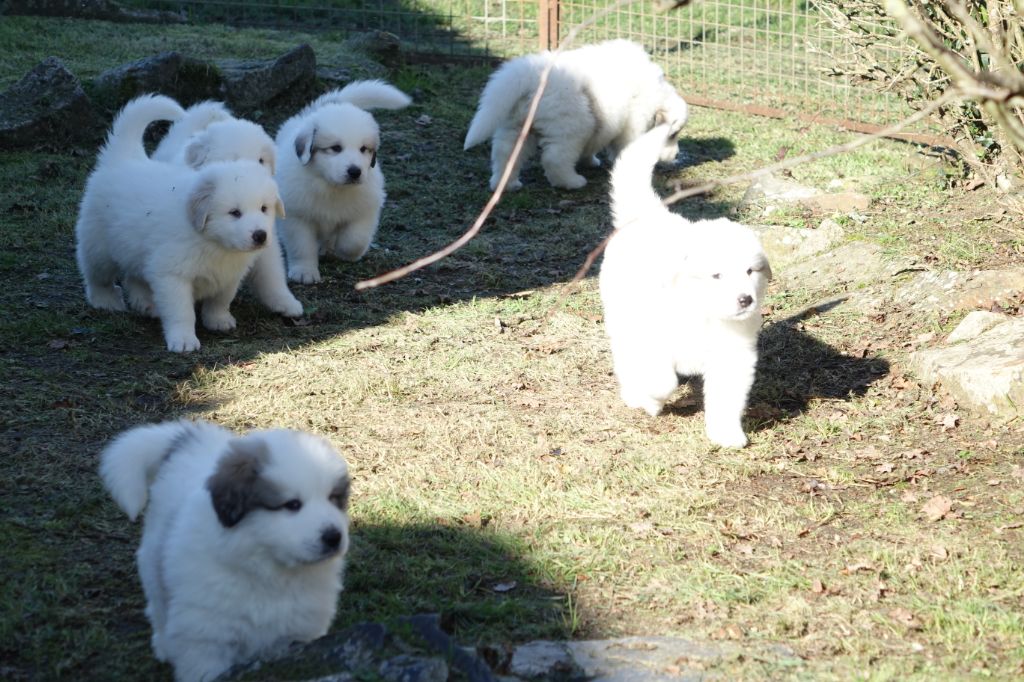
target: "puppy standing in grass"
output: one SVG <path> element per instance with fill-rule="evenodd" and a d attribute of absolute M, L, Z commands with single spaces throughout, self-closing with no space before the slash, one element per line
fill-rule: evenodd
<path fill-rule="evenodd" d="M 276 166 L 276 152 L 274 142 L 259 125 L 251 121 L 235 118 L 222 102 L 206 101 L 189 107 L 181 118 L 172 125 L 152 155 L 154 160 L 183 164 L 195 169 L 220 161 L 250 160 L 257 162 L 273 176 Z M 266 246 L 259 254 L 253 266 L 250 282 L 258 298 L 271 309 L 289 317 L 300 317 L 303 313 L 303 306 L 288 289 L 283 255 L 276 230 L 269 233 Z"/>
<path fill-rule="evenodd" d="M 319 254 L 330 253 L 344 260 L 356 261 L 366 253 L 377 230 L 382 207 L 386 197 L 378 153 L 380 142 L 379 128 L 373 116 L 364 109 L 399 109 L 408 105 L 412 100 L 395 87 L 381 81 L 355 81 L 342 89 L 327 92 L 283 124 L 276 137 L 278 166 L 277 178 L 289 216 L 280 221 L 281 237 L 286 251 L 288 279 L 302 283 L 320 282 Z"/>
<path fill-rule="evenodd" d="M 201 348 L 195 332 L 195 301 L 202 301 L 202 323 L 210 330 L 230 330 L 236 326 L 229 307 L 243 278 L 273 233 L 275 216 L 284 214 L 273 177 L 255 161 L 239 161 L 210 164 L 199 171 L 148 159 L 141 138 L 147 125 L 156 120 L 176 120 L 184 114 L 180 106 L 167 96 L 144 96 L 129 102 L 115 119 L 110 135 L 87 182 L 76 225 L 77 260 L 84 279 L 87 299 L 94 307 L 111 310 L 126 310 L 121 288 L 125 289 L 133 309 L 160 317 L 168 350 L 181 353 Z M 289 293 L 286 288 L 283 295 L 263 301 L 276 312 L 292 313 L 275 305 Z"/>
<path fill-rule="evenodd" d="M 705 429 L 709 440 L 723 447 L 744 447 L 748 441 L 741 424 L 757 361 L 757 340 L 762 322 L 760 308 L 771 270 L 758 238 L 749 228 L 726 219 L 690 221 L 669 211 L 651 187 L 651 173 L 671 128 L 662 125 L 645 134 L 623 151 L 611 174 L 611 197 L 615 231 L 607 246 L 598 281 L 615 372 L 625 404 L 656 416 L 679 383 L 679 376 L 700 375 L 704 378 Z"/>
<path fill-rule="evenodd" d="M 173 664 L 177 682 L 210 682 L 236 664 L 273 656 L 293 642 L 306 642 L 325 635 L 334 617 L 349 540 L 349 479 L 346 461 L 323 439 L 308 433 L 281 429 L 260 431 L 241 436 L 209 423 L 181 421 L 138 427 L 121 434 L 100 455 L 100 471 L 104 484 L 121 509 L 134 521 L 145 508 L 145 522 L 136 561 L 147 601 L 146 614 L 153 629 L 152 646 L 157 659 Z"/>
<path fill-rule="evenodd" d="M 491 190 L 496 187 L 520 132 L 545 67 L 555 61 L 529 134 L 509 179 L 508 188 L 513 191 L 522 187 L 518 174 L 523 165 L 539 146 L 545 175 L 552 186 L 569 189 L 582 188 L 587 180 L 574 169 L 579 162 L 599 167 L 598 153 L 604 151 L 610 164 L 625 146 L 655 125 L 667 123 L 670 132 L 659 155 L 661 161 L 671 163 L 678 154 L 677 136 L 688 118 L 688 107 L 640 45 L 624 40 L 613 40 L 565 52 L 557 56 L 550 52 L 522 56 L 504 63 L 490 78 L 481 95 L 479 105 L 466 136 L 464 146 L 467 150 L 491 138 Z"/>

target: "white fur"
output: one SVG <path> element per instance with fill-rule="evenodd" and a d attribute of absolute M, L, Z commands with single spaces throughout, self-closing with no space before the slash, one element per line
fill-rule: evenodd
<path fill-rule="evenodd" d="M 152 646 L 157 659 L 173 664 L 177 682 L 209 682 L 236 664 L 273 656 L 293 642 L 307 642 L 325 634 L 334 617 L 349 540 L 347 464 L 326 440 L 308 433 L 281 429 L 258 431 L 242 436 L 210 423 L 180 421 L 137 427 L 121 434 L 105 448 L 100 458 L 100 474 L 111 496 L 133 521 L 145 509 L 143 535 L 137 554 L 138 569 L 147 600 L 146 613 L 153 629 Z"/>
<path fill-rule="evenodd" d="M 520 132 L 545 67 L 555 60 L 529 135 L 509 179 L 508 188 L 513 190 L 522 187 L 519 175 L 522 166 L 539 147 L 546 177 L 552 186 L 570 189 L 583 187 L 587 180 L 574 169 L 580 160 L 592 166 L 601 165 L 596 155 L 604 150 L 610 163 L 626 145 L 657 124 L 669 124 L 671 132 L 659 157 L 662 162 L 672 162 L 678 153 L 677 136 L 689 116 L 687 105 L 640 45 L 624 40 L 613 40 L 565 52 L 559 56 L 546 52 L 518 57 L 503 64 L 490 78 L 483 91 L 464 143 L 465 150 L 491 138 L 491 189 L 496 187 Z"/>
<path fill-rule="evenodd" d="M 259 124 L 246 120 L 234 118 L 221 102 L 203 102 L 186 109 L 184 117 L 174 123 L 153 154 L 152 159 L 186 165 L 195 169 L 218 161 L 249 160 L 257 162 L 273 174 L 276 168 L 276 152 L 274 142 Z M 303 313 L 303 307 L 288 288 L 282 251 L 276 230 L 268 236 L 267 245 L 258 256 L 253 266 L 250 281 L 259 299 L 265 302 L 270 309 L 290 317 L 300 317 Z"/>
<path fill-rule="evenodd" d="M 689 221 L 667 210 L 651 187 L 650 176 L 670 128 L 663 125 L 645 134 L 622 152 L 611 177 L 615 232 L 607 245 L 599 279 L 606 329 L 610 340 L 614 369 L 625 404 L 656 416 L 678 384 L 678 376 L 703 375 L 706 432 L 711 442 L 728 447 L 742 447 L 748 443 L 741 421 L 755 373 L 762 300 L 771 271 L 757 236 L 749 228 L 726 219 Z"/>
<path fill-rule="evenodd" d="M 348 261 L 358 260 L 366 253 L 378 228 L 380 213 L 386 197 L 378 150 L 380 143 L 379 128 L 373 116 L 363 109 L 379 108 L 396 109 L 409 105 L 410 97 L 382 81 L 357 81 L 341 89 L 324 94 L 283 124 L 276 137 L 278 166 L 277 178 L 289 216 L 278 223 L 286 253 L 288 279 L 303 283 L 320 282 L 319 254 L 329 253 Z"/>
<path fill-rule="evenodd" d="M 199 170 L 152 160 L 146 156 L 141 137 L 148 121 L 180 115 L 181 108 L 169 98 L 149 95 L 129 102 L 115 120 L 111 133 L 86 184 L 76 227 L 78 264 L 84 280 L 87 299 L 96 308 L 125 311 L 124 290 L 133 309 L 160 317 L 168 350 L 179 352 L 197 350 L 201 345 L 195 333 L 195 301 L 201 301 L 203 325 L 212 330 L 229 330 L 236 324 L 228 309 L 242 279 L 274 232 L 274 216 L 284 214 L 274 180 L 263 167 L 251 161 L 213 163 Z M 265 303 L 273 310 L 280 301 L 264 298 Z"/>

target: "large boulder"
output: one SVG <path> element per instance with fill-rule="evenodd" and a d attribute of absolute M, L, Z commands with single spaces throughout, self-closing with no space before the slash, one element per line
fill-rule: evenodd
<path fill-rule="evenodd" d="M 249 61 L 221 61 L 216 64 L 223 79 L 222 96 L 236 112 L 250 111 L 261 107 L 284 94 L 308 95 L 316 81 L 316 57 L 312 48 L 306 43 L 273 60 Z"/>
<path fill-rule="evenodd" d="M 55 57 L 48 57 L 5 92 L 0 93 L 0 149 L 65 147 L 69 144 L 93 143 L 102 136 L 102 123 L 77 78 Z"/>
<path fill-rule="evenodd" d="M 222 90 L 223 79 L 218 69 L 209 63 L 187 57 L 172 51 L 131 62 L 104 72 L 93 81 L 93 89 L 96 96 L 107 108 L 116 109 L 129 100 L 146 93 L 159 93 L 173 97 L 186 105 L 202 100 L 218 98 Z"/>

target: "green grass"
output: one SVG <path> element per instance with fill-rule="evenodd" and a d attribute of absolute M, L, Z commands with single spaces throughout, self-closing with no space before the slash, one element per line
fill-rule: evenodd
<path fill-rule="evenodd" d="M 464 231 L 486 200 L 487 150 L 461 151 L 461 143 L 487 68 L 409 64 L 387 77 L 419 97 L 410 110 L 379 113 L 389 194 L 377 246 L 358 264 L 325 261 L 321 285 L 294 287 L 309 312 L 308 326 L 287 326 L 243 292 L 232 308 L 240 327 L 229 335 L 200 331 L 203 351 L 183 357 L 165 352 L 157 322 L 88 309 L 74 263 L 73 223 L 94 150 L 0 153 L 0 448 L 0 658 L 9 679 L 170 679 L 169 669 L 153 660 L 132 556 L 139 534 L 106 496 L 96 475 L 96 454 L 108 439 L 131 425 L 181 416 L 209 419 L 235 429 L 290 425 L 328 437 L 353 467 L 353 550 L 335 627 L 419 612 L 440 612 L 459 643 L 506 643 L 541 638 L 658 634 L 731 641 L 743 653 L 710 663 L 707 672 L 728 679 L 939 679 L 1021 675 L 1021 531 L 1018 469 L 1024 444 L 1019 426 L 993 427 L 962 412 L 959 428 L 942 432 L 935 418 L 956 408 L 903 374 L 907 340 L 949 322 L 892 315 L 885 324 L 839 309 L 789 320 L 832 290 L 772 288 L 758 376 L 747 418 L 753 445 L 739 453 L 712 448 L 703 437 L 703 414 L 687 386 L 666 414 L 654 420 L 620 405 L 592 278 L 563 292 L 562 288 L 610 228 L 605 171 L 586 171 L 590 185 L 576 194 L 551 189 L 535 166 L 526 170 L 524 190 L 502 202 L 477 241 L 443 262 L 383 288 L 356 294 L 351 285 L 436 249 Z M 972 206 L 940 192 L 932 178 L 906 172 L 907 145 L 881 144 L 793 170 L 796 181 L 822 187 L 837 176 L 876 200 L 862 222 L 845 220 L 853 238 L 880 241 L 895 252 L 932 246 L 940 265 L 988 266 L 1019 252 L 1019 240 L 978 220 Z M 272 58 L 303 40 L 341 61 L 343 54 L 329 36 L 247 29 L 133 26 L 7 17 L 0 24 L 0 44 L 17 46 L 0 68 L 0 83 L 10 84 L 42 56 L 56 54 L 84 79 L 125 61 L 173 47 L 200 58 Z M 664 188 L 760 167 L 785 147 L 792 156 L 850 139 L 838 130 L 696 108 L 683 140 L 686 167 L 656 183 Z M 690 217 L 723 215 L 735 207 L 745 188 L 728 187 L 677 206 Z M 931 494 L 955 498 L 958 515 L 932 524 L 919 511 Z M 784 214 L 764 218 L 754 206 L 738 215 L 749 222 L 794 220 Z M 267 111 L 261 120 L 269 129 L 290 112 Z M 797 656 L 772 653 L 779 642 Z"/>

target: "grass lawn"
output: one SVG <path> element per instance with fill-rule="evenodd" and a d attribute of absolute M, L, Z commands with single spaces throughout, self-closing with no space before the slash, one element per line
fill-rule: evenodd
<path fill-rule="evenodd" d="M 461 151 L 462 139 L 488 70 L 473 66 L 407 65 L 388 77 L 417 98 L 408 111 L 379 113 L 389 197 L 376 247 L 359 263 L 324 262 L 322 284 L 292 288 L 308 311 L 304 324 L 292 325 L 263 310 L 245 290 L 232 307 L 240 327 L 227 335 L 199 331 L 203 349 L 187 356 L 167 353 L 156 321 L 88 309 L 74 262 L 73 224 L 95 150 L 0 153 L 0 567 L 0 676 L 14 680 L 170 680 L 169 668 L 154 661 L 132 556 L 139 534 L 100 488 L 95 457 L 108 438 L 134 424 L 177 417 L 204 418 L 237 429 L 282 426 L 310 429 L 329 438 L 353 467 L 353 546 L 336 626 L 436 610 L 461 644 L 656 634 L 734 641 L 750 652 L 705 671 L 723 678 L 891 679 L 1008 678 L 1024 674 L 1023 437 L 1020 424 L 994 425 L 963 412 L 942 392 L 919 384 L 904 369 L 906 354 L 920 333 L 948 331 L 955 320 L 894 310 L 880 322 L 838 308 L 804 317 L 806 306 L 834 291 L 771 289 L 761 363 L 746 422 L 753 444 L 740 452 L 715 449 L 703 437 L 703 414 L 685 387 L 666 414 L 654 419 L 625 408 L 617 397 L 594 279 L 562 289 L 609 228 L 606 172 L 593 169 L 588 187 L 574 194 L 549 188 L 535 165 L 524 174 L 525 190 L 504 199 L 478 239 L 454 256 L 389 286 L 357 294 L 352 285 L 440 247 L 465 230 L 487 199 L 488 150 Z M 968 268 L 1019 262 L 1021 234 L 996 219 L 985 195 L 948 196 L 930 172 L 913 171 L 911 146 L 888 142 L 793 170 L 797 181 L 822 187 L 835 178 L 872 195 L 875 204 L 851 230 L 854 238 L 879 241 L 895 253 L 913 251 L 940 267 Z M 43 56 L 57 54 L 81 77 L 171 47 L 196 56 L 269 58 L 309 41 L 322 59 L 342 59 L 331 35 L 202 27 L 131 26 L 7 17 L 0 24 L 0 44 L 14 46 L 0 65 L 0 87 L 7 87 Z M 660 183 L 696 182 L 762 166 L 786 147 L 792 156 L 850 138 L 833 129 L 696 108 L 682 143 L 687 165 Z M 678 206 L 688 216 L 718 216 L 733 210 L 744 191 L 739 186 Z M 930 522 L 921 508 L 939 493 L 955 501 L 950 515 Z M 781 212 L 771 220 L 813 227 L 821 217 Z M 774 642 L 794 650 L 793 659 L 761 654 Z M 268 111 L 263 121 L 270 131 L 288 112 Z"/>

